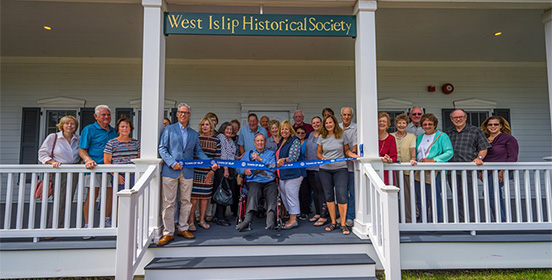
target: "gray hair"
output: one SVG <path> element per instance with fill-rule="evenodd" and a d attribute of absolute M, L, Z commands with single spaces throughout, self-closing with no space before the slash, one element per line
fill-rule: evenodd
<path fill-rule="evenodd" d="M 341 110 L 341 114 L 343 114 L 343 110 L 348 108 L 349 109 L 351 110 L 352 115 L 354 115 L 354 109 L 351 107 L 342 107 Z"/>
<path fill-rule="evenodd" d="M 178 103 L 177 110 L 181 107 L 187 107 L 190 112 L 191 110 L 191 108 L 188 104 L 184 103 L 180 103 L 179 105 Z"/>
<path fill-rule="evenodd" d="M 97 106 L 96 106 L 94 111 L 96 115 L 99 115 L 100 113 L 100 109 L 106 109 L 111 112 L 110 108 L 106 105 L 99 105 Z"/>
<path fill-rule="evenodd" d="M 295 113 L 302 113 L 300 114 L 304 116 L 304 114 L 303 110 L 299 109 L 297 110 L 295 110 L 294 114 L 295 116 Z"/>
<path fill-rule="evenodd" d="M 467 117 L 467 114 L 465 110 L 461 108 L 456 108 L 449 114 L 449 118 L 452 118 L 453 113 L 457 111 L 459 111 L 463 112 L 464 116 Z"/>

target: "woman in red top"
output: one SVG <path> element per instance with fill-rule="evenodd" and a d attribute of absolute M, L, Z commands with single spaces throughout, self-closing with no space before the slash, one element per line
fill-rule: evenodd
<path fill-rule="evenodd" d="M 391 124 L 389 113 L 383 112 L 378 113 L 378 125 L 379 147 L 379 155 L 384 163 L 390 163 L 397 162 L 397 152 L 396 141 L 394 136 L 390 135 L 387 131 Z M 386 185 L 393 184 L 393 182 L 389 182 L 389 178 L 388 171 L 384 171 L 384 182 Z"/>

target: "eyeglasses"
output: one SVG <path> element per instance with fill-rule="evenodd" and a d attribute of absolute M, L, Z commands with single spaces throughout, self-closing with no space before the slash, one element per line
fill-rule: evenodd
<path fill-rule="evenodd" d="M 500 126 L 500 124 L 494 123 L 488 123 L 487 126 Z"/>
<path fill-rule="evenodd" d="M 423 115 L 423 113 L 410 113 L 414 116 L 419 116 Z"/>
<path fill-rule="evenodd" d="M 452 119 L 462 119 L 466 117 L 464 116 L 458 116 L 454 117 L 453 115 Z"/>
<path fill-rule="evenodd" d="M 307 134 L 304 132 L 296 132 L 296 134 Z"/>
<path fill-rule="evenodd" d="M 184 111 L 177 111 L 177 113 L 188 115 L 190 114 L 190 112 Z"/>

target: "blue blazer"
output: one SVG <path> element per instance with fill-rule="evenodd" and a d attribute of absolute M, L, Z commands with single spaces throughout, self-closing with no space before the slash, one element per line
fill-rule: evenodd
<path fill-rule="evenodd" d="M 181 174 L 187 179 L 192 179 L 194 171 L 193 168 L 184 168 L 181 170 L 175 170 L 171 168 L 176 162 L 176 160 L 193 160 L 195 156 L 200 159 L 209 159 L 204 153 L 201 147 L 198 133 L 188 126 L 187 128 L 187 140 L 186 147 L 183 147 L 182 135 L 179 124 L 175 123 L 164 128 L 159 141 L 158 151 L 164 162 L 162 170 L 162 176 L 165 177 L 177 178 Z"/>

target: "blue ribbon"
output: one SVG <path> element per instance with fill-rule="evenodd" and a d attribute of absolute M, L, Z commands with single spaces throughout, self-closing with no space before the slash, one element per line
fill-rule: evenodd
<path fill-rule="evenodd" d="M 269 170 L 284 169 L 305 168 L 327 164 L 341 162 L 350 160 L 354 160 L 354 158 L 340 158 L 336 159 L 318 160 L 302 161 L 292 162 L 284 164 L 280 167 L 276 167 L 274 163 L 269 166 L 262 163 L 253 161 L 225 160 L 218 159 L 196 160 L 177 160 L 184 168 L 205 167 L 211 167 L 215 163 L 220 166 L 225 167 L 240 168 L 244 168 L 256 170 Z"/>

